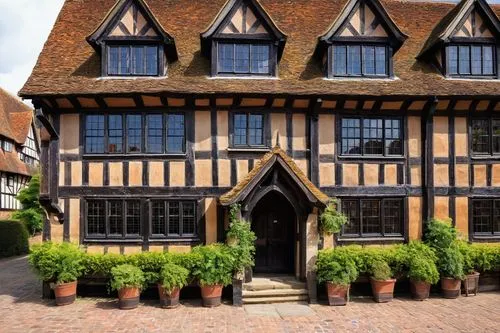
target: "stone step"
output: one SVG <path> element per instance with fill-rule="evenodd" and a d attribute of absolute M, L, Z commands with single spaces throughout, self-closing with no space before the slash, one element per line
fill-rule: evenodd
<path fill-rule="evenodd" d="M 306 289 L 306 283 L 298 281 L 294 279 L 266 278 L 254 278 L 251 282 L 243 284 L 243 290 L 255 291 L 260 290 L 285 289 Z"/>
<path fill-rule="evenodd" d="M 307 302 L 308 300 L 308 296 L 306 295 L 295 295 L 294 296 L 290 296 L 268 297 L 256 297 L 248 298 L 244 297 L 243 300 L 243 304 L 265 304 L 276 303 L 297 302 Z"/>
<path fill-rule="evenodd" d="M 269 289 L 265 290 L 255 290 L 257 291 L 244 290 L 242 293 L 243 298 L 269 297 L 276 297 L 291 296 L 308 295 L 308 290 L 306 289 Z"/>

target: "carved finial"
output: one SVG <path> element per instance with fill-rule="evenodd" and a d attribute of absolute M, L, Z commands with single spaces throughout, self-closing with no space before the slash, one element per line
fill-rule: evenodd
<path fill-rule="evenodd" d="M 276 147 L 281 148 L 280 143 L 280 134 L 278 130 L 276 140 Z"/>

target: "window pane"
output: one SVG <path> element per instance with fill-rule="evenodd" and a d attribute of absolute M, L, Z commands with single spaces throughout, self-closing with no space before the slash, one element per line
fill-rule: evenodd
<path fill-rule="evenodd" d="M 263 145 L 263 115 L 254 115 L 250 114 L 249 117 L 249 145 Z"/>
<path fill-rule="evenodd" d="M 140 75 L 144 75 L 145 73 L 145 50 L 143 46 L 133 46 L 132 49 L 132 56 L 133 68 L 132 73 L 135 74 Z"/>
<path fill-rule="evenodd" d="M 360 75 L 361 73 L 361 47 L 359 46 L 348 46 L 348 74 L 351 75 Z"/>
<path fill-rule="evenodd" d="M 493 47 L 491 46 L 483 46 L 483 74 L 486 75 L 492 75 L 496 72 L 494 70 L 493 51 Z"/>
<path fill-rule="evenodd" d="M 165 214 L 165 203 L 163 202 L 152 202 L 151 207 L 151 211 L 152 215 L 151 219 L 152 223 L 152 234 L 165 234 L 166 232 L 166 226 L 165 221 L 166 223 Z"/>
<path fill-rule="evenodd" d="M 142 132 L 142 120 L 141 115 L 127 115 L 127 147 L 128 145 L 127 152 L 141 152 Z"/>
<path fill-rule="evenodd" d="M 456 46 L 448 46 L 448 70 L 449 74 L 453 75 L 454 74 L 458 74 L 458 47 Z"/>
<path fill-rule="evenodd" d="M 375 73 L 375 47 L 373 46 L 366 46 L 364 47 L 363 48 L 363 56 L 364 74 L 369 75 L 374 75 Z"/>
<path fill-rule="evenodd" d="M 402 200 L 383 200 L 384 218 L 384 222 L 383 220 L 385 230 L 385 234 L 395 234 L 402 235 Z"/>
<path fill-rule="evenodd" d="M 334 49 L 334 75 L 345 75 L 347 72 L 347 53 L 346 46 L 335 46 Z"/>
<path fill-rule="evenodd" d="M 492 204 L 492 200 L 474 200 L 472 204 L 473 223 L 474 233 L 484 233 L 491 232 L 491 222 Z"/>
<path fill-rule="evenodd" d="M 130 201 L 126 203 L 127 208 L 126 211 L 126 234 L 129 235 L 139 235 L 140 233 L 140 202 L 136 201 Z"/>
<path fill-rule="evenodd" d="M 472 53 L 471 66 L 471 71 L 473 75 L 481 75 L 482 71 L 481 70 L 481 65 L 482 61 L 481 54 L 482 47 L 480 46 L 472 46 L 471 55 Z"/>
<path fill-rule="evenodd" d="M 87 231 L 89 235 L 105 235 L 105 201 L 87 201 Z"/>
<path fill-rule="evenodd" d="M 195 234 L 195 208 L 194 203 L 189 203 L 184 202 L 182 205 L 183 219 L 182 224 L 183 222 L 183 227 L 182 231 L 183 235 L 188 234 Z"/>
<path fill-rule="evenodd" d="M 381 232 L 380 221 L 379 200 L 361 200 L 362 220 L 362 233 L 371 234 L 380 234 Z"/>
<path fill-rule="evenodd" d="M 358 235 L 360 232 L 360 225 L 358 200 L 342 200 L 342 212 L 347 216 L 349 221 L 343 228 L 343 234 L 351 234 Z"/>
<path fill-rule="evenodd" d="M 387 64 L 386 47 L 384 46 L 382 47 L 376 47 L 376 65 L 375 74 L 378 75 L 387 75 Z"/>
<path fill-rule="evenodd" d="M 123 211 L 123 205 L 122 201 L 110 201 L 108 205 L 109 213 L 108 212 L 109 226 L 109 235 L 120 236 L 123 234 L 123 221 L 122 217 Z"/>
<path fill-rule="evenodd" d="M 115 75 L 119 73 L 119 48 L 114 46 L 111 46 L 107 49 L 109 50 L 108 55 L 108 74 L 111 75 Z"/>
<path fill-rule="evenodd" d="M 168 227 L 169 227 L 168 231 L 169 235 L 179 235 L 180 233 L 180 224 L 179 226 L 180 218 L 180 214 L 179 203 L 177 202 L 170 202 L 168 203 L 169 207 L 169 216 Z"/>
<path fill-rule="evenodd" d="M 234 116 L 234 134 L 233 139 L 234 145 L 246 145 L 247 143 L 247 116 L 244 114 L 237 114 L 235 115 Z"/>
<path fill-rule="evenodd" d="M 468 46 L 460 46 L 459 49 L 459 73 L 462 74 L 470 74 L 471 72 L 470 65 L 470 47 Z"/>
<path fill-rule="evenodd" d="M 385 119 L 385 147 L 387 155 L 401 155 L 402 153 L 401 127 L 401 121 L 398 119 Z"/>
<path fill-rule="evenodd" d="M 160 114 L 151 114 L 147 116 L 147 153 L 163 153 L 163 116 Z"/>
<path fill-rule="evenodd" d="M 121 115 L 110 115 L 108 118 L 109 123 L 108 124 L 108 152 L 113 153 L 119 153 L 123 152 L 123 123 Z"/>
<path fill-rule="evenodd" d="M 234 71 L 234 45 L 232 44 L 219 44 L 218 49 L 218 62 L 219 72 L 225 72 L 225 73 Z"/>
<path fill-rule="evenodd" d="M 251 45 L 251 55 L 252 59 L 251 61 L 252 73 L 257 73 L 262 74 L 269 73 L 270 49 L 269 45 Z"/>
<path fill-rule="evenodd" d="M 492 122 L 492 137 L 493 149 L 493 153 L 500 153 L 500 119 L 493 119 Z"/>
<path fill-rule="evenodd" d="M 382 155 L 384 151 L 383 142 L 383 119 L 363 119 L 363 135 L 364 137 L 363 142 L 364 154 L 375 155 Z"/>
<path fill-rule="evenodd" d="M 478 153 L 489 153 L 489 124 L 487 120 L 483 120 L 474 119 L 472 122 L 472 148 L 473 152 Z"/>
<path fill-rule="evenodd" d="M 167 152 L 172 153 L 180 153 L 184 152 L 184 141 L 185 141 L 184 137 L 185 133 L 184 122 L 184 115 L 180 114 L 169 114 L 167 117 Z"/>
<path fill-rule="evenodd" d="M 235 47 L 235 72 L 242 73 L 249 73 L 250 71 L 250 45 L 248 44 L 236 44 Z"/>
<path fill-rule="evenodd" d="M 357 154 L 361 154 L 360 143 L 361 138 L 360 119 L 356 119 L 344 118 L 342 121 L 342 154 L 348 154 L 346 155 L 352 154 L 356 155 Z"/>
<path fill-rule="evenodd" d="M 146 53 L 146 74 L 149 75 L 158 75 L 158 69 L 159 65 L 158 60 L 158 47 L 154 46 L 147 46 L 145 47 Z"/>
<path fill-rule="evenodd" d="M 119 47 L 119 58 L 120 56 L 119 64 L 120 62 L 119 69 L 119 74 L 130 74 L 130 47 L 128 46 L 121 46 L 123 47 Z"/>
<path fill-rule="evenodd" d="M 85 146 L 86 153 L 104 153 L 104 115 L 87 115 L 86 118 Z"/>

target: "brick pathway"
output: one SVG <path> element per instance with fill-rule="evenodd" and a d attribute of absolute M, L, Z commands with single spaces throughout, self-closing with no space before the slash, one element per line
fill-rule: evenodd
<path fill-rule="evenodd" d="M 436 298 L 423 302 L 416 302 L 409 299 L 397 299 L 387 304 L 376 304 L 368 299 L 356 299 L 345 307 L 330 307 L 322 305 L 280 305 L 250 306 L 241 309 L 226 305 L 213 309 L 202 308 L 198 302 L 186 302 L 179 309 L 169 310 L 160 309 L 154 301 L 144 302 L 138 309 L 127 311 L 117 310 L 115 301 L 110 299 L 78 299 L 76 303 L 70 306 L 60 308 L 54 306 L 53 302 L 40 299 L 40 285 L 29 270 L 25 258 L 0 260 L 0 333 L 21 332 L 152 332 L 214 332 L 218 333 L 231 332 L 257 332 L 261 333 L 282 332 L 433 332 L 500 332 L 500 292 L 481 293 L 478 297 L 462 297 L 456 300 L 448 300 Z"/>

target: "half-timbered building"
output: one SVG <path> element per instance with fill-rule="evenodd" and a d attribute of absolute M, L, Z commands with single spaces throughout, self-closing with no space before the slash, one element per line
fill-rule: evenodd
<path fill-rule="evenodd" d="M 258 235 L 255 272 L 288 273 L 309 282 L 310 298 L 314 299 L 314 261 L 318 248 L 344 244 L 393 244 L 421 238 L 424 220 L 450 217 L 463 235 L 473 241 L 497 241 L 500 237 L 500 85 L 499 77 L 500 7 L 481 0 L 464 0 L 458 3 L 382 0 L 198 0 L 66 0 L 37 64 L 20 95 L 33 100 L 42 129 L 42 198 L 52 221 L 46 223 L 44 237 L 51 240 L 80 242 L 89 252 L 120 253 L 161 250 L 181 252 L 196 244 L 222 241 L 228 222 L 228 205 L 241 203 L 242 213 Z M 318 217 L 329 197 L 336 197 L 350 221 L 335 239 L 318 234 Z"/>
<path fill-rule="evenodd" d="M 39 150 L 35 127 L 33 119 L 33 110 L 15 97 L 0 88 L 0 219 L 8 219 L 13 211 L 22 208 L 16 197 L 19 191 L 26 185 L 37 168 L 39 157 Z"/>

